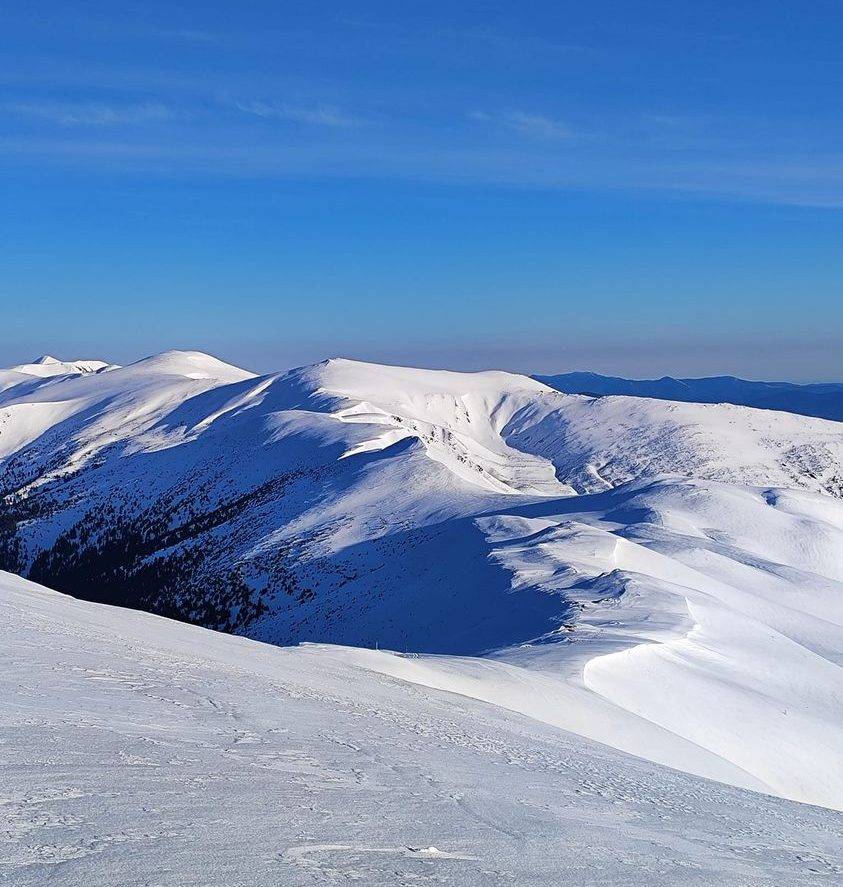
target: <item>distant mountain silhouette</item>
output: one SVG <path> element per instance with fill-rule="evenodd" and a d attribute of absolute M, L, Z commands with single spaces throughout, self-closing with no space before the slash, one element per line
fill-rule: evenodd
<path fill-rule="evenodd" d="M 787 412 L 839 421 L 843 421 L 843 383 L 798 384 L 785 382 L 750 381 L 731 376 L 679 379 L 666 376 L 655 380 L 636 380 L 608 376 L 587 372 L 574 372 L 557 375 L 537 375 L 533 378 L 561 392 L 596 396 L 623 395 L 697 403 L 726 403 Z"/>

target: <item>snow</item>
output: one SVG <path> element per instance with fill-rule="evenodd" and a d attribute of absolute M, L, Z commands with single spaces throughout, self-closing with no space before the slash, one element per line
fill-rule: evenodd
<path fill-rule="evenodd" d="M 569 731 L 578 749 L 595 742 L 684 773 L 811 804 L 843 810 L 843 737 L 840 651 L 843 647 L 843 436 L 839 422 L 741 406 L 563 394 L 527 377 L 504 373 L 450 373 L 336 360 L 260 378 L 197 352 L 169 352 L 110 371 L 40 379 L 17 372 L 0 396 L 0 470 L 10 535 L 4 564 L 82 597 L 146 608 L 284 646 L 304 641 L 343 645 L 342 668 L 424 689 L 457 694 L 477 712 L 492 703 L 530 731 Z M 403 846 L 461 853 L 435 835 L 366 843 L 367 853 Z M 322 647 L 285 652 L 305 669 L 340 654 Z M 175 562 L 182 572 L 150 593 L 148 571 Z M 362 847 L 342 834 L 330 839 L 331 846 Z M 113 569 L 96 561 L 104 549 L 119 561 Z M 351 850 L 305 851 L 304 869 L 315 856 Z"/>
<path fill-rule="evenodd" d="M 78 445 L 68 462 L 75 468 L 89 460 L 95 452 L 119 439 L 128 439 L 155 422 L 185 399 L 222 384 L 254 379 L 254 374 L 198 352 L 169 351 L 122 367 L 110 367 L 108 373 L 69 371 L 70 364 L 47 363 L 14 368 L 10 371 L 24 380 L 11 378 L 4 391 L 0 391 L 0 458 L 16 453 L 24 443 L 34 441 L 51 429 L 60 430 L 63 440 L 71 439 Z M 50 373 L 47 383 L 30 384 L 31 366 L 45 366 L 49 371 L 62 366 L 61 372 Z"/>
<path fill-rule="evenodd" d="M 282 649 L 140 613 L 72 599 L 7 574 L 0 574 L 0 601 L 6 625 L 0 652 L 0 716 L 3 722 L 0 854 L 0 877 L 17 887 L 88 884 L 251 887 L 256 884 L 312 885 L 357 882 L 373 886 L 422 883 L 486 887 L 515 884 L 744 885 L 751 887 L 838 883 L 842 871 L 840 816 L 830 811 L 738 789 L 651 764 L 495 706 L 384 676 L 372 665 L 399 657 L 368 650 L 364 666 L 356 661 L 361 651 L 313 645 Z"/>
<path fill-rule="evenodd" d="M 509 445 L 551 459 L 560 480 L 573 486 L 579 492 L 597 492 L 640 477 L 673 474 L 741 484 L 794 486 L 843 496 L 843 427 L 838 422 L 726 404 L 681 403 L 635 397 L 611 396 L 596 398 L 560 395 L 560 401 L 549 397 L 535 402 L 515 417 L 504 432 Z"/>
<path fill-rule="evenodd" d="M 353 405 L 331 414 L 340 421 L 387 426 L 390 430 L 349 450 L 344 456 L 386 448 L 405 438 L 420 439 L 430 458 L 443 465 L 456 476 L 493 492 L 532 495 L 563 495 L 572 491 L 557 481 L 553 466 L 549 461 L 507 446 L 502 430 L 517 411 L 545 393 L 544 387 L 525 377 L 499 372 L 467 374 L 443 371 L 436 373 L 411 368 L 388 367 L 345 360 L 331 360 L 315 368 L 311 376 L 317 393 L 353 401 Z"/>
<path fill-rule="evenodd" d="M 191 379 L 208 379 L 223 383 L 237 382 L 256 377 L 254 373 L 226 363 L 210 355 L 196 351 L 171 350 L 139 360 L 125 368 L 126 372 L 135 375 L 142 374 L 146 375 L 159 374 L 182 376 Z"/>
<path fill-rule="evenodd" d="M 587 658 L 575 680 L 618 707 L 716 754 L 763 783 L 766 790 L 801 800 L 843 807 L 843 748 L 840 715 L 843 698 L 843 504 L 807 494 L 788 493 L 786 511 L 772 493 L 699 482 L 659 482 L 615 491 L 596 509 L 587 501 L 558 515 L 555 524 L 525 539 L 523 528 L 495 535 L 495 552 L 522 587 L 566 588 L 566 596 L 582 605 L 579 646 Z M 501 658 L 560 674 L 572 659 L 558 643 L 541 650 L 498 654 Z M 663 762 L 688 769 L 688 765 L 662 756 Z M 593 738 L 611 742 L 611 737 L 592 733 Z M 826 506 L 817 520 L 817 505 Z"/>
<path fill-rule="evenodd" d="M 96 373 L 113 368 L 114 365 L 98 360 L 77 360 L 63 361 L 49 355 L 44 355 L 27 364 L 18 365 L 10 368 L 12 372 L 44 378 L 56 376 L 75 375 L 90 373 Z"/>

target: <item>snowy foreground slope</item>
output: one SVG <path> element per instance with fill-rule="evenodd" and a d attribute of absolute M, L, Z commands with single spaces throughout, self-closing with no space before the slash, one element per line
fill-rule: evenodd
<path fill-rule="evenodd" d="M 168 352 L 122 368 L 28 376 L 0 392 L 0 567 L 83 598 L 143 609 L 281 645 L 309 641 L 428 654 L 420 657 L 377 655 L 377 669 L 409 682 L 461 693 L 685 772 L 805 802 L 843 810 L 843 501 L 843 424 L 739 406 L 561 394 L 527 377 L 497 372 L 466 374 L 387 367 L 341 359 L 262 378 L 196 352 Z M 345 654 L 367 668 L 371 652 Z"/>
<path fill-rule="evenodd" d="M 402 656 L 317 646 L 281 649 L 144 614 L 71 599 L 7 574 L 0 574 L 0 602 L 5 622 L 0 654 L 0 706 L 3 724 L 0 853 L 0 882 L 12 885 L 225 885 L 419 884 L 490 885 L 774 885 L 837 884 L 843 871 L 841 818 L 831 811 L 749 792 L 659 767 L 476 700 L 396 680 L 378 672 Z"/>

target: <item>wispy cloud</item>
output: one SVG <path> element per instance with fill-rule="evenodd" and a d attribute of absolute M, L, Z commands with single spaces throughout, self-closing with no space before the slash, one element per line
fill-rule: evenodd
<path fill-rule="evenodd" d="M 218 34 L 203 30 L 197 29 L 173 29 L 169 30 L 161 30 L 153 32 L 153 36 L 162 39 L 180 41 L 187 43 L 207 45 L 218 45 L 224 42 L 222 37 Z"/>
<path fill-rule="evenodd" d="M 695 199 L 699 197 L 843 209 L 843 154 L 738 146 L 680 151 L 636 134 L 634 140 L 589 131 L 566 142 L 535 138 L 501 138 L 500 118 L 485 114 L 476 119 L 490 124 L 486 138 L 453 140 L 451 133 L 435 129 L 370 126 L 355 132 L 355 138 L 330 138 L 343 130 L 307 129 L 303 138 L 291 138 L 288 128 L 280 126 L 249 126 L 249 138 L 223 114 L 219 118 L 197 112 L 185 116 L 186 124 L 176 139 L 155 125 L 137 128 L 129 140 L 119 126 L 68 126 L 62 131 L 0 135 L 0 169 L 34 165 L 39 167 L 109 169 L 137 174 L 244 176 L 312 179 L 335 178 L 433 182 L 443 184 L 521 187 L 533 189 L 613 191 L 651 195 L 662 193 Z M 217 97 L 220 107 L 234 108 L 234 101 Z M 272 117 L 280 109 L 269 105 Z"/>
<path fill-rule="evenodd" d="M 360 118 L 349 114 L 335 106 L 322 104 L 311 106 L 302 106 L 283 103 L 272 103 L 261 101 L 251 101 L 245 102 L 239 101 L 234 104 L 241 111 L 265 119 L 281 120 L 295 123 L 336 128 L 353 128 L 361 125 L 365 122 Z"/>
<path fill-rule="evenodd" d="M 474 111 L 468 116 L 474 121 L 494 124 L 530 137 L 554 140 L 569 140 L 574 138 L 578 135 L 569 125 L 562 121 L 545 115 L 515 110 L 513 111 L 493 114 L 482 111 Z"/>
<path fill-rule="evenodd" d="M 96 102 L 71 103 L 67 102 L 19 101 L 0 102 L 0 109 L 3 113 L 51 122 L 67 126 L 90 126 L 103 127 L 161 122 L 172 119 L 174 115 L 171 109 L 160 103 L 152 102 L 118 105 Z"/>

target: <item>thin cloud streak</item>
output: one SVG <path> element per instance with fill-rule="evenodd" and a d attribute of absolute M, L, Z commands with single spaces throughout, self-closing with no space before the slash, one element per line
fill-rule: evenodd
<path fill-rule="evenodd" d="M 131 174 L 244 177 L 291 179 L 372 179 L 423 182 L 456 186 L 497 186 L 560 191 L 573 190 L 601 192 L 658 194 L 834 209 L 843 208 L 843 156 L 758 158 L 739 161 L 644 158 L 599 157 L 581 152 L 552 153 L 482 146 L 453 147 L 346 140 L 342 145 L 305 138 L 294 144 L 277 142 L 212 140 L 171 143 L 153 139 L 139 140 L 0 137 L 0 160 L 5 166 L 52 163 L 56 168 L 86 166 Z"/>
<path fill-rule="evenodd" d="M 98 102 L 84 102 L 80 103 L 58 102 L 11 101 L 0 103 L 0 111 L 10 115 L 55 123 L 65 126 L 84 126 L 105 127 L 163 122 L 171 120 L 175 115 L 171 109 L 161 103 L 153 102 L 146 102 L 135 104 L 115 105 Z"/>
<path fill-rule="evenodd" d="M 542 139 L 557 140 L 572 140 L 579 134 L 564 122 L 545 115 L 518 110 L 502 113 L 492 114 L 482 111 L 474 111 L 468 117 L 475 122 L 493 124 L 526 136 Z"/>
<path fill-rule="evenodd" d="M 223 44 L 224 40 L 220 35 L 211 32 L 198 29 L 173 29 L 171 30 L 162 30 L 151 32 L 151 36 L 158 39 L 179 41 L 194 44 L 214 46 Z"/>
<path fill-rule="evenodd" d="M 246 102 L 235 102 L 235 107 L 242 112 L 267 120 L 279 120 L 294 123 L 342 129 L 354 128 L 363 125 L 363 119 L 348 114 L 335 106 L 320 104 L 312 107 L 298 106 L 282 103 L 271 103 L 254 100 Z"/>

